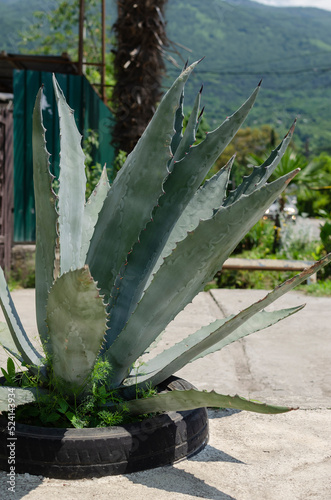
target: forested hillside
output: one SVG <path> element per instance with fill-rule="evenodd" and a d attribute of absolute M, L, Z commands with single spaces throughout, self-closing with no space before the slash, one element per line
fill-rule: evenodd
<path fill-rule="evenodd" d="M 280 135 L 285 134 L 294 119 L 298 117 L 296 137 L 301 146 L 308 140 L 310 149 L 317 152 L 323 149 L 331 152 L 331 12 L 308 8 L 280 8 L 270 7 L 247 0 L 168 0 L 166 15 L 169 38 L 174 42 L 186 46 L 190 51 L 177 47 L 183 58 L 192 61 L 204 56 L 205 60 L 199 65 L 188 86 L 186 103 L 190 102 L 194 93 L 204 83 L 203 102 L 206 106 L 206 116 L 208 123 L 212 126 L 234 111 L 263 77 L 263 83 L 259 98 L 246 124 L 251 125 L 269 124 L 275 126 Z M 0 0 L 0 50 L 18 51 L 19 31 L 33 21 L 33 10 L 50 8 L 54 0 Z M 115 21 L 115 0 L 108 0 L 107 7 L 110 14 L 109 26 Z M 165 87 L 178 73 L 174 66 L 168 65 L 168 78 L 165 82 Z M 171 54 L 181 63 L 178 55 Z"/>
<path fill-rule="evenodd" d="M 181 53 L 192 60 L 205 56 L 204 60 L 197 69 L 190 85 L 198 90 L 200 83 L 204 83 L 204 98 L 207 120 L 212 124 L 235 110 L 263 77 L 262 90 L 246 124 L 266 124 L 275 125 L 280 134 L 285 133 L 295 117 L 298 117 L 296 136 L 303 144 L 308 137 L 310 148 L 331 150 L 331 12 L 308 8 L 280 8 L 270 7 L 247 0 L 215 0 L 203 2 L 199 0 L 170 0 L 167 8 L 168 31 L 169 37 L 191 49 L 192 54 L 181 49 Z M 169 67 L 169 74 L 174 75 L 175 70 Z"/>
<path fill-rule="evenodd" d="M 7 52 L 21 52 L 19 49 L 19 43 L 21 39 L 20 32 L 34 22 L 34 18 L 33 13 L 38 10 L 44 10 L 48 9 L 48 3 L 50 7 L 55 3 L 51 0 L 0 0 L 0 52 L 3 50 Z"/>

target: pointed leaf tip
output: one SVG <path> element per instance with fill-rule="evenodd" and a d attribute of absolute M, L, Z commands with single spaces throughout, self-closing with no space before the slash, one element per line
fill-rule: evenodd
<path fill-rule="evenodd" d="M 292 136 L 294 132 L 296 126 L 297 120 L 297 118 L 295 118 L 295 119 L 289 130 L 285 136 L 284 137 L 285 140 L 288 136 Z"/>
<path fill-rule="evenodd" d="M 262 83 L 263 79 L 261 79 L 258 84 L 258 87 L 260 87 Z"/>
<path fill-rule="evenodd" d="M 202 84 L 200 89 L 199 92 L 201 94 L 203 90 L 203 84 Z"/>
<path fill-rule="evenodd" d="M 293 134 L 294 130 L 296 126 L 297 121 L 297 117 L 296 117 L 290 129 L 291 134 Z"/>
<path fill-rule="evenodd" d="M 150 398 L 132 400 L 125 402 L 132 414 L 139 414 L 160 411 L 183 411 L 199 407 L 223 407 L 243 410 L 266 414 L 277 414 L 292 411 L 296 408 L 269 405 L 252 400 L 248 400 L 237 395 L 233 396 L 219 394 L 214 391 L 208 392 L 199 391 L 194 389 L 188 390 L 174 390 L 170 392 L 159 394 Z"/>
<path fill-rule="evenodd" d="M 286 182 L 286 185 L 288 185 L 291 181 L 301 170 L 302 169 L 298 168 L 296 169 L 292 172 L 290 174 Z"/>

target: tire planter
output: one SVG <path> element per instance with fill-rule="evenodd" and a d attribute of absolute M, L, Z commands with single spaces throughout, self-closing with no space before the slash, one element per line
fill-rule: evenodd
<path fill-rule="evenodd" d="M 170 464 L 200 452 L 208 443 L 208 418 L 206 408 L 199 408 L 190 411 L 164 413 L 140 422 L 115 427 L 78 429 L 70 428 L 47 428 L 16 423 L 15 433 L 15 473 L 27 473 L 62 479 L 74 479 L 131 473 Z M 9 451 L 8 444 L 10 440 L 7 430 L 7 420 L 0 417 L 0 469 L 9 471 Z M 185 389 L 194 388 L 188 381 L 172 377 L 159 386 L 160 390 Z"/>

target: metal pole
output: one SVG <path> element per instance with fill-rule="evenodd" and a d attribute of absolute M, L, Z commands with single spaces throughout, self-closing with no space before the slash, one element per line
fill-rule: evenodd
<path fill-rule="evenodd" d="M 106 22 L 106 15 L 105 0 L 101 0 L 101 21 L 102 27 L 101 25 L 102 39 L 102 48 L 101 46 L 102 51 L 101 58 L 102 62 L 101 71 L 101 87 L 102 99 L 104 103 L 107 103 L 107 101 L 105 89 L 105 77 L 106 65 L 105 61 L 106 55 L 106 44 L 105 40 Z"/>
<path fill-rule="evenodd" d="M 83 61 L 84 39 L 84 28 L 85 6 L 85 0 L 80 0 L 79 15 L 79 37 L 78 58 L 78 69 L 79 75 L 83 75 Z"/>

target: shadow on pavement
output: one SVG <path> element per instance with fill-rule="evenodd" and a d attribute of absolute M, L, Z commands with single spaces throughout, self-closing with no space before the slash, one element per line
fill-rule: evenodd
<path fill-rule="evenodd" d="M 239 460 L 212 446 L 207 445 L 204 450 L 186 460 L 197 462 L 224 462 L 241 464 L 245 465 L 245 463 Z"/>
<path fill-rule="evenodd" d="M 221 491 L 213 486 L 208 485 L 205 481 L 182 469 L 178 469 L 172 466 L 170 466 L 157 469 L 136 473 L 127 476 L 133 484 L 140 484 L 152 488 L 156 488 L 160 490 L 197 497 L 201 497 L 210 500 L 236 500 L 235 498 Z"/>

